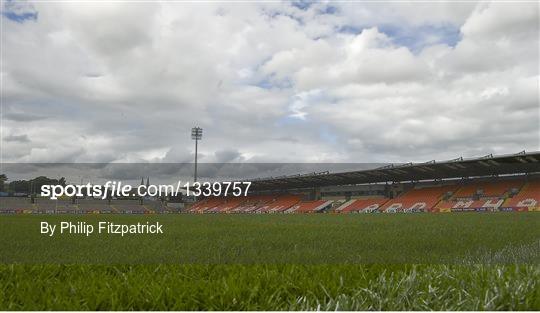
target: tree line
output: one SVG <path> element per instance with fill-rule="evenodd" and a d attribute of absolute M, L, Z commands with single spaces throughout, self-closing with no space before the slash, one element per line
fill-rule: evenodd
<path fill-rule="evenodd" d="M 66 186 L 66 180 L 64 177 L 58 178 L 60 179 L 49 178 L 45 176 L 39 176 L 35 178 L 28 180 L 16 180 L 5 183 L 8 181 L 8 177 L 4 174 L 0 174 L 0 192 L 14 193 L 31 194 L 35 194 L 40 192 L 41 186 L 46 185 L 59 185 Z"/>

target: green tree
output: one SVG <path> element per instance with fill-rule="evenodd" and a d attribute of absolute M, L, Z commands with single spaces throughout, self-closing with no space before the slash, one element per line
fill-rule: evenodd
<path fill-rule="evenodd" d="M 7 180 L 7 176 L 4 174 L 0 174 L 0 192 L 6 191 L 5 190 L 5 183 Z"/>

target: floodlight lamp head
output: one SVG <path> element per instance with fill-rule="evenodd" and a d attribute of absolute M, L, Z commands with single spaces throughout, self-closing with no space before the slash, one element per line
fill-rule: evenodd
<path fill-rule="evenodd" d="M 203 131 L 202 128 L 198 127 L 194 127 L 191 132 L 191 136 L 193 140 L 200 140 L 202 139 L 202 135 Z"/>

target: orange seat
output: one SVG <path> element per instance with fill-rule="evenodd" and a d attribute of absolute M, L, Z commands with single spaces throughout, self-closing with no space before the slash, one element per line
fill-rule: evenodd
<path fill-rule="evenodd" d="M 237 197 L 225 197 L 223 201 L 210 210 L 212 211 L 210 212 L 229 212 L 231 211 L 243 203 L 247 200 L 247 197 L 241 196 Z"/>
<path fill-rule="evenodd" d="M 249 213 L 254 211 L 268 203 L 274 199 L 274 197 L 270 195 L 252 195 L 246 197 L 246 201 L 245 201 L 230 211 L 230 212 L 239 213 Z"/>
<path fill-rule="evenodd" d="M 323 206 L 332 204 L 332 201 L 324 200 L 317 200 L 313 201 L 303 201 L 295 205 L 286 211 L 287 212 L 304 213 L 311 213 Z"/>
<path fill-rule="evenodd" d="M 347 204 L 338 211 L 344 213 L 355 212 L 361 212 L 377 210 L 389 200 L 386 198 L 371 198 L 369 199 L 356 199 Z"/>
<path fill-rule="evenodd" d="M 290 208 L 301 201 L 301 197 L 297 195 L 282 195 L 276 197 L 271 201 L 258 208 L 256 211 L 259 212 L 271 212 L 269 213 L 278 212 L 282 212 Z"/>
<path fill-rule="evenodd" d="M 486 197 L 502 197 L 513 188 L 519 188 L 523 185 L 523 181 L 509 180 L 508 181 L 486 182 L 482 182 L 478 183 L 468 184 L 459 189 L 456 193 L 453 198 L 466 198 L 475 196 L 478 190 L 483 190 L 483 193 L 479 196 Z"/>
<path fill-rule="evenodd" d="M 454 192 L 458 187 L 454 185 L 449 185 L 445 186 L 430 187 L 418 188 L 414 188 L 395 198 L 388 201 L 381 207 L 381 211 L 385 212 L 416 211 L 432 211 L 443 195 L 448 192 Z"/>
<path fill-rule="evenodd" d="M 224 202 L 226 198 L 222 197 L 210 197 L 198 201 L 195 203 L 193 205 L 189 210 L 189 212 L 194 213 L 202 213 L 214 208 L 218 206 Z"/>
<path fill-rule="evenodd" d="M 503 205 L 503 208 L 508 209 L 520 211 L 540 211 L 540 181 L 532 181 L 527 183 L 526 183 L 519 193 L 511 198 L 507 199 Z"/>
<path fill-rule="evenodd" d="M 437 205 L 437 210 L 454 211 L 491 211 L 498 210 L 503 207 L 504 199 L 512 189 L 519 189 L 523 184 L 523 182 L 518 180 L 506 180 L 502 181 L 488 182 L 469 183 L 461 187 L 450 200 L 442 201 Z M 481 189 L 483 193 L 476 193 Z"/>

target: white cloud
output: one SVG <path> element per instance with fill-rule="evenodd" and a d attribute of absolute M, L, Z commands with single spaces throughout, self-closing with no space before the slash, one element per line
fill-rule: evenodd
<path fill-rule="evenodd" d="M 171 162 L 191 160 L 193 150 L 188 130 L 198 124 L 206 130 L 200 149 L 202 161 L 236 160 L 293 161 L 400 161 L 450 158 L 460 154 L 471 155 L 540 149 L 538 89 L 538 3 L 474 3 L 314 3 L 305 11 L 288 3 L 140 3 L 127 5 L 120 3 L 40 3 L 16 9 L 18 14 L 28 9 L 38 12 L 38 19 L 16 22 L 3 16 L 3 106 L 2 138 L 27 138 L 31 140 L 1 140 L 4 161 L 56 161 L 97 162 L 150 160 Z M 455 30 L 460 38 L 444 38 L 446 33 L 431 31 L 440 28 Z"/>

